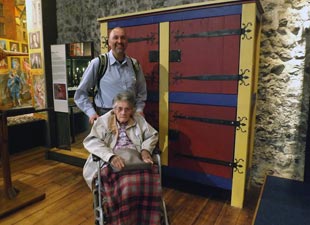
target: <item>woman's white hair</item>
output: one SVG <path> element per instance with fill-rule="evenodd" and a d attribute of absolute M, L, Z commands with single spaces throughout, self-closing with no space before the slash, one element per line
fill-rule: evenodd
<path fill-rule="evenodd" d="M 130 106 L 134 111 L 135 109 L 136 101 L 134 93 L 130 91 L 126 91 L 119 93 L 114 97 L 113 102 L 113 108 L 115 108 L 117 103 L 117 102 L 124 101 L 128 102 Z"/>

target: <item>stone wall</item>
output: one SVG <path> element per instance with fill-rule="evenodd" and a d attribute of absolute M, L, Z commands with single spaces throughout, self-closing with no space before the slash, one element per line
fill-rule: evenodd
<path fill-rule="evenodd" d="M 257 184 L 262 183 L 266 173 L 299 180 L 303 180 L 304 170 L 304 157 L 309 101 L 309 59 L 310 38 L 309 31 L 309 1 L 295 0 L 261 0 L 264 10 L 261 40 L 261 56 L 257 108 L 257 125 L 253 160 L 252 181 Z M 98 18 L 121 14 L 192 3 L 202 2 L 204 1 L 166 0 L 93 0 L 57 0 L 58 43 L 63 43 L 87 41 L 95 41 L 95 55 L 99 55 L 100 47 L 100 38 Z"/>
<path fill-rule="evenodd" d="M 58 37 L 58 43 L 64 43 L 86 41 L 93 41 L 95 44 L 95 55 L 100 54 L 100 34 L 98 18 L 122 14 L 148 10 L 172 6 L 187 4 L 191 3 L 204 2 L 201 0 L 195 0 L 191 1 L 187 0 L 153 0 L 155 1 L 149 0 L 65 0 L 67 1 L 56 0 L 57 6 L 57 15 Z"/>
<path fill-rule="evenodd" d="M 307 40 L 309 24 L 309 1 L 292 0 L 294 1 L 282 0 L 273 1 L 271 0 L 262 0 L 261 2 L 265 11 L 263 18 L 261 41 L 260 74 L 258 88 L 257 116 L 256 135 L 253 162 L 253 182 L 261 184 L 266 173 L 298 180 L 302 180 L 304 175 L 305 153 L 309 99 L 309 40 L 307 44 Z"/>

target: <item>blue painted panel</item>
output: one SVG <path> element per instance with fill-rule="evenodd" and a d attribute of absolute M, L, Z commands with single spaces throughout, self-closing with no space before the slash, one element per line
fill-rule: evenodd
<path fill-rule="evenodd" d="M 168 13 L 164 12 L 159 15 L 153 15 L 139 16 L 131 18 L 125 18 L 120 20 L 110 21 L 108 23 L 108 28 L 111 29 L 115 27 L 121 27 L 134 26 L 150 24 L 165 22 L 174 21 L 180 21 L 192 19 L 207 18 L 209 17 L 222 16 L 241 14 L 242 9 L 242 5 L 234 5 L 230 6 L 215 7 L 207 8 L 203 8 L 183 11 L 173 12 Z"/>
<path fill-rule="evenodd" d="M 163 176 L 168 176 L 181 179 L 187 180 L 192 182 L 196 182 L 201 184 L 208 185 L 215 187 L 224 188 L 222 189 L 231 190 L 232 188 L 232 180 L 230 179 L 225 178 L 207 174 L 195 172 L 177 168 L 170 168 L 172 167 L 163 166 Z"/>
<path fill-rule="evenodd" d="M 226 106 L 237 107 L 237 95 L 221 94 L 212 94 L 200 93 L 180 92 L 170 92 L 169 95 L 169 102 L 174 103 L 195 104 L 209 105 L 220 106 Z"/>

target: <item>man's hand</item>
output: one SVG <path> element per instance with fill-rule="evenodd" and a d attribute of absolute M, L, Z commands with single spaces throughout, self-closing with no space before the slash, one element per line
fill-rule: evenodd
<path fill-rule="evenodd" d="M 89 118 L 89 123 L 92 125 L 97 118 L 99 118 L 99 115 L 97 114 L 95 114 L 90 117 Z"/>
<path fill-rule="evenodd" d="M 150 152 L 146 150 L 142 150 L 141 153 L 142 160 L 146 163 L 150 163 L 153 164 L 153 162 Z"/>
<path fill-rule="evenodd" d="M 143 111 L 138 111 L 139 114 L 144 117 L 144 115 Z"/>

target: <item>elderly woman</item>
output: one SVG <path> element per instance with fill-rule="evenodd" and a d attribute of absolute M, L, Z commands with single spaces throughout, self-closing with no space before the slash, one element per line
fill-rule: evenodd
<path fill-rule="evenodd" d="M 96 120 L 89 135 L 85 139 L 83 143 L 86 149 L 92 154 L 94 154 L 102 159 L 104 163 L 101 170 L 101 174 L 104 191 L 102 194 L 107 200 L 108 220 L 109 224 L 143 225 L 152 224 L 160 224 L 161 206 L 161 188 L 157 165 L 153 165 L 151 154 L 158 141 L 158 133 L 139 113 L 135 113 L 135 96 L 130 92 L 124 92 L 117 95 L 113 101 L 113 109 Z M 141 159 L 142 163 L 148 164 L 150 169 L 128 170 L 126 159 L 122 157 L 120 153 L 125 151 L 133 153 L 137 153 Z M 90 155 L 85 165 L 83 172 L 84 178 L 91 189 L 94 177 L 96 173 L 96 168 Z"/>

